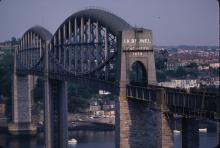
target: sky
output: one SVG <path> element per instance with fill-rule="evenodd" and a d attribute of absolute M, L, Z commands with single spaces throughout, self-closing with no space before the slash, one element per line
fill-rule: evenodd
<path fill-rule="evenodd" d="M 37 25 L 39 25 L 49 30 L 53 34 L 67 17 L 78 11 L 92 6 L 110 11 L 122 18 L 130 24 L 134 26 L 142 27 L 153 30 L 153 44 L 156 45 L 218 45 L 218 36 L 219 13 L 218 2 L 215 0 L 0 0 L 0 42 L 11 39 L 11 37 L 22 37 L 23 33 L 31 27 Z"/>

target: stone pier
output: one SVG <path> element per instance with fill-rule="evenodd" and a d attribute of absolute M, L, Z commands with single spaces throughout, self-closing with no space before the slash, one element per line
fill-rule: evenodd
<path fill-rule="evenodd" d="M 14 89 L 13 96 L 13 116 L 12 123 L 9 124 L 8 129 L 10 133 L 15 135 L 24 134 L 36 134 L 37 129 L 36 126 L 31 123 L 31 106 L 32 92 L 34 85 L 34 80 L 33 76 L 27 75 L 18 75 L 14 74 L 13 79 L 14 84 L 13 85 L 13 91 Z"/>
<path fill-rule="evenodd" d="M 147 103 L 143 101 L 131 100 L 125 98 L 119 97 L 119 100 L 116 106 L 117 113 L 116 126 L 116 144 L 117 144 L 116 148 L 168 148 L 172 148 L 173 146 L 173 135 L 169 120 L 168 121 L 167 115 L 159 110 L 154 109 L 150 109 Z"/>

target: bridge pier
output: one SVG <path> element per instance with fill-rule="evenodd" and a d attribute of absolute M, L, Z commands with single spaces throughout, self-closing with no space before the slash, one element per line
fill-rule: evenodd
<path fill-rule="evenodd" d="M 158 148 L 172 148 L 173 146 L 173 134 L 168 120 L 169 120 L 166 115 L 158 110 L 150 109 L 149 108 L 148 104 L 145 102 L 119 97 L 119 100 L 116 105 L 117 114 L 116 115 L 116 148 L 153 148 L 151 147 Z"/>
<path fill-rule="evenodd" d="M 126 94 L 124 86 L 120 88 L 119 98 L 116 104 L 116 148 L 153 148 L 151 147 L 158 148 L 173 148 L 173 133 L 171 127 L 171 125 L 169 121 L 168 114 L 164 113 L 164 108 L 157 108 L 148 102 L 139 100 L 131 99 L 122 96 Z M 156 97 L 162 98 L 164 94 L 159 91 Z M 120 83 L 123 84 L 123 82 Z"/>
<path fill-rule="evenodd" d="M 36 126 L 35 125 L 31 123 L 31 104 L 32 92 L 34 85 L 34 80 L 33 76 L 27 75 L 18 75 L 15 73 L 14 72 L 13 79 L 13 108 L 12 123 L 9 124 L 8 127 L 9 132 L 14 135 L 27 134 L 36 134 L 37 130 Z"/>
<path fill-rule="evenodd" d="M 162 146 L 160 147 L 165 148 L 173 148 L 174 146 L 173 131 L 169 120 L 172 120 L 167 117 L 170 116 L 164 113 L 161 113 L 161 133 L 162 143 L 161 141 Z"/>
<path fill-rule="evenodd" d="M 185 148 L 199 148 L 199 127 L 198 120 L 197 120 L 193 118 L 182 118 L 182 147 Z"/>
<path fill-rule="evenodd" d="M 45 81 L 45 126 L 46 148 L 67 148 L 68 135 L 67 118 L 67 82 L 65 81 L 54 80 L 50 79 L 49 82 Z"/>

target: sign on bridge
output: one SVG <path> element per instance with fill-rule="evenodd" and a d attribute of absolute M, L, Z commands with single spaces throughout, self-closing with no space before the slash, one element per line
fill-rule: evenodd
<path fill-rule="evenodd" d="M 152 50 L 152 32 L 151 30 L 143 29 L 135 29 L 131 31 L 126 31 L 122 33 L 122 39 L 123 37 L 122 44 L 124 53 L 125 52 L 133 52 L 132 54 L 135 56 L 139 56 L 143 55 L 142 52 L 145 52 L 149 50 Z"/>

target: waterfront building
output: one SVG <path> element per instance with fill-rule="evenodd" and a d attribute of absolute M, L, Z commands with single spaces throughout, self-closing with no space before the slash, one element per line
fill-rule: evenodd
<path fill-rule="evenodd" d="M 199 80 L 195 79 L 182 79 L 184 80 L 178 79 L 174 79 L 176 80 L 172 80 L 168 82 L 160 82 L 159 85 L 160 86 L 174 88 L 180 88 L 187 89 L 194 88 L 198 88 L 200 87 L 200 83 Z"/>
<path fill-rule="evenodd" d="M 220 67 L 220 63 L 211 63 L 210 62 L 209 67 L 216 69 Z"/>
<path fill-rule="evenodd" d="M 99 112 L 101 110 L 101 106 L 99 104 L 97 100 L 93 100 L 95 101 L 91 101 L 90 104 L 89 109 L 90 113 L 92 113 L 93 115 L 100 114 L 95 112 Z"/>
<path fill-rule="evenodd" d="M 105 101 L 102 107 L 102 108 L 104 112 L 105 117 L 115 117 L 115 101 Z"/>
<path fill-rule="evenodd" d="M 6 106 L 3 100 L 2 96 L 0 96 L 0 124 L 6 121 L 5 112 L 6 110 Z"/>
<path fill-rule="evenodd" d="M 103 110 L 105 111 L 114 110 L 115 108 L 115 101 L 105 101 L 102 107 Z"/>

